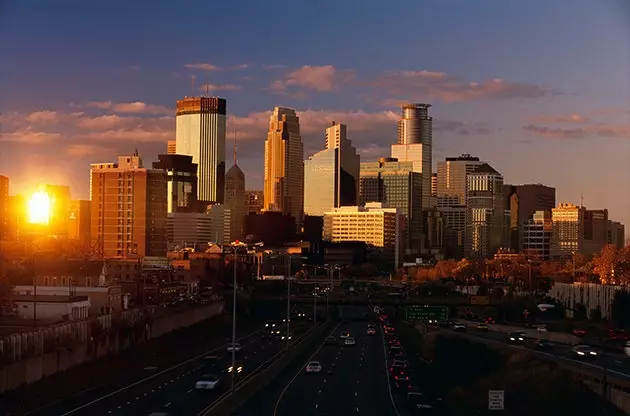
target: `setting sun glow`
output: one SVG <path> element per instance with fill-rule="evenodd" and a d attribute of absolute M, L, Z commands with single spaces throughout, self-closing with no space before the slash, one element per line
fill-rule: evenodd
<path fill-rule="evenodd" d="M 29 222 L 35 224 L 48 225 L 50 221 L 52 204 L 51 203 L 51 199 L 47 193 L 43 191 L 38 191 L 33 194 L 30 199 L 28 205 L 28 214 Z"/>

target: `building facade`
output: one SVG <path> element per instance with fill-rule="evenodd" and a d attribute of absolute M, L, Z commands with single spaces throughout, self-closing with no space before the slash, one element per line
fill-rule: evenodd
<path fill-rule="evenodd" d="M 294 109 L 275 107 L 271 116 L 267 138 L 265 142 L 264 193 L 264 211 L 276 211 L 291 215 L 296 219 L 297 227 L 301 227 L 304 209 L 304 175 L 303 144 L 300 133 L 299 119 Z"/>
<path fill-rule="evenodd" d="M 522 225 L 522 251 L 541 260 L 549 260 L 551 256 L 551 242 L 553 231 L 552 215 L 551 210 L 538 210 L 533 213 L 531 219 Z"/>
<path fill-rule="evenodd" d="M 50 219 L 48 225 L 50 234 L 62 237 L 67 237 L 69 222 L 69 216 L 71 200 L 70 186 L 58 185 L 53 185 L 47 184 L 43 186 L 43 191 L 47 194 L 50 199 L 51 207 Z"/>
<path fill-rule="evenodd" d="M 467 175 L 466 204 L 466 219 L 465 256 L 469 258 L 492 258 L 501 247 L 503 242 L 504 218 L 503 176 L 488 164 L 483 164 Z"/>
<path fill-rule="evenodd" d="M 5 176 L 0 175 L 0 241 L 7 240 L 9 239 L 9 223 L 10 225 L 9 216 L 9 178 Z"/>
<path fill-rule="evenodd" d="M 317 153 L 304 162 L 304 213 L 307 215 L 322 216 L 324 212 L 340 206 L 354 206 L 358 204 L 359 193 L 360 158 L 352 144 L 347 138 L 347 130 L 346 126 L 333 121 L 331 126 L 326 129 L 326 149 Z"/>
<path fill-rule="evenodd" d="M 92 239 L 103 258 L 139 258 L 147 256 L 164 256 L 166 249 L 166 229 L 167 209 L 166 174 L 164 170 L 148 169 L 143 167 L 142 161 L 137 152 L 132 156 L 120 156 L 116 164 L 93 164 L 91 172 L 91 227 Z"/>
<path fill-rule="evenodd" d="M 246 190 L 246 194 L 247 208 L 248 214 L 257 214 L 262 212 L 264 207 L 264 192 L 261 190 Z"/>
<path fill-rule="evenodd" d="M 245 188 L 245 177 L 244 173 L 237 164 L 236 159 L 234 164 L 229 170 L 226 175 L 225 194 L 225 205 L 230 209 L 230 235 L 231 241 L 241 240 L 245 238 L 244 231 L 244 224 L 245 218 L 248 213 L 248 205 L 247 196 Z"/>
<path fill-rule="evenodd" d="M 69 239 L 78 240 L 83 245 L 88 245 L 92 243 L 91 234 L 91 201 L 87 200 L 71 200 L 70 205 L 68 219 L 68 228 L 67 235 Z"/>
<path fill-rule="evenodd" d="M 169 140 L 167 143 L 167 154 L 175 154 L 177 153 L 176 144 L 176 140 Z"/>
<path fill-rule="evenodd" d="M 197 201 L 197 175 L 198 165 L 192 162 L 192 156 L 175 154 L 158 155 L 158 161 L 152 164 L 153 169 L 160 169 L 165 171 L 167 180 L 167 212 L 170 213 L 188 210 Z"/>
<path fill-rule="evenodd" d="M 216 203 L 224 203 L 224 186 L 226 165 L 225 161 L 226 143 L 226 99 L 217 97 L 187 97 L 177 101 L 176 126 L 176 153 L 180 155 L 187 155 L 192 156 L 192 163 L 197 164 L 198 193 L 197 198 L 201 201 Z"/>
<path fill-rule="evenodd" d="M 599 253 L 604 246 L 608 243 L 608 214 L 607 210 L 589 210 L 582 206 L 577 206 L 570 203 L 560 203 L 558 206 L 552 209 L 552 215 L 553 227 L 551 253 L 551 258 L 562 259 L 570 258 L 575 254 L 580 254 L 586 256 L 590 256 Z"/>
<path fill-rule="evenodd" d="M 504 185 L 504 190 L 505 206 L 509 216 L 509 224 L 506 228 L 506 233 L 504 241 L 504 246 L 518 252 L 523 251 L 523 225 L 528 223 L 532 216 L 537 211 L 549 211 L 556 206 L 556 192 L 555 188 L 546 186 L 541 184 L 525 184 L 523 185 Z"/>
<path fill-rule="evenodd" d="M 168 214 L 167 221 L 167 240 L 169 249 L 192 247 L 199 245 L 206 244 L 213 241 L 211 215 L 204 213 L 197 213 L 175 212 Z"/>
<path fill-rule="evenodd" d="M 626 244 L 625 235 L 625 226 L 621 223 L 609 220 L 608 225 L 608 244 L 612 244 L 619 248 L 623 248 Z"/>
<path fill-rule="evenodd" d="M 389 208 L 398 208 L 406 225 L 402 237 L 402 249 L 410 255 L 419 253 L 422 248 L 423 236 L 423 225 L 421 200 L 422 194 L 422 175 L 413 171 L 413 162 L 401 162 L 393 158 L 382 158 L 377 162 L 361 162 L 360 199 L 360 205 L 371 203 L 380 203 Z"/>

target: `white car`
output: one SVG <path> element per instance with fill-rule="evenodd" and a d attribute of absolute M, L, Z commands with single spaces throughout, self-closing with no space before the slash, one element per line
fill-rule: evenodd
<path fill-rule="evenodd" d="M 227 348 L 227 352 L 240 352 L 242 348 L 240 343 L 233 343 L 235 344 L 230 344 Z"/>
<path fill-rule="evenodd" d="M 322 367 L 319 361 L 311 361 L 307 364 L 306 368 L 306 372 L 309 373 L 317 373 L 321 372 L 322 368 Z"/>
<path fill-rule="evenodd" d="M 588 345 L 576 345 L 576 346 L 572 348 L 572 351 L 577 354 L 580 358 L 588 358 L 593 359 L 597 357 L 598 356 L 598 352 L 592 347 Z"/>
<path fill-rule="evenodd" d="M 355 339 L 352 337 L 347 337 L 344 344 L 347 346 L 354 346 L 355 344 Z"/>
<path fill-rule="evenodd" d="M 548 332 L 547 327 L 544 325 L 540 325 L 537 327 L 537 331 L 540 332 Z"/>
<path fill-rule="evenodd" d="M 219 383 L 220 380 L 218 376 L 211 374 L 209 375 L 204 375 L 201 379 L 197 381 L 195 385 L 195 389 L 200 390 L 212 390 L 216 388 Z"/>

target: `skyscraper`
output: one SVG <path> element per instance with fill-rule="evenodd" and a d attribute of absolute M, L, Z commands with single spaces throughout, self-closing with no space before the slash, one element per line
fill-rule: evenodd
<path fill-rule="evenodd" d="M 167 183 L 167 212 L 170 213 L 189 210 L 196 202 L 198 193 L 197 188 L 198 182 L 197 177 L 198 165 L 192 162 L 192 156 L 175 154 L 160 154 L 157 161 L 152 164 L 153 169 L 160 169 L 166 171 Z"/>
<path fill-rule="evenodd" d="M 8 239 L 9 223 L 9 178 L 5 176 L 0 176 L 0 241 Z"/>
<path fill-rule="evenodd" d="M 402 162 L 406 161 L 414 163 L 414 171 L 422 174 L 422 209 L 430 208 L 432 165 L 432 117 L 429 117 L 428 109 L 432 106 L 429 104 L 410 104 L 402 104 L 402 116 L 398 123 L 398 137 L 397 144 L 391 146 L 391 157 L 397 159 Z"/>
<path fill-rule="evenodd" d="M 216 203 L 223 203 L 224 199 L 226 128 L 226 99 L 217 97 L 188 97 L 177 101 L 176 126 L 176 154 L 193 156 L 192 162 L 197 164 L 198 190 L 198 200 Z"/>
<path fill-rule="evenodd" d="M 529 222 L 536 211 L 550 211 L 556 206 L 556 192 L 555 188 L 539 184 L 509 185 L 505 184 L 503 190 L 505 201 L 505 209 L 509 214 L 509 222 L 506 226 L 506 234 L 504 246 L 520 252 L 523 248 L 523 226 Z"/>
<path fill-rule="evenodd" d="M 264 202 L 264 210 L 269 211 L 278 211 L 292 215 L 295 220 L 299 228 L 302 223 L 304 208 L 304 172 L 303 145 L 300 133 L 299 119 L 294 109 L 275 107 L 270 118 L 269 129 L 265 145 Z"/>
<path fill-rule="evenodd" d="M 120 156 L 117 163 L 93 164 L 91 171 L 91 234 L 99 252 L 104 258 L 117 258 L 153 256 L 164 256 L 166 247 L 166 231 L 167 207 L 166 174 L 164 170 L 147 169 L 143 167 L 142 160 L 136 152 L 133 156 Z"/>
<path fill-rule="evenodd" d="M 504 215 L 503 179 L 502 175 L 489 165 L 485 163 L 476 167 L 474 171 L 467 175 L 466 204 L 466 222 L 465 255 L 470 258 L 488 258 L 494 255 L 501 246 L 503 241 Z"/>
<path fill-rule="evenodd" d="M 236 157 L 236 147 L 234 153 L 234 164 L 228 171 L 226 175 L 225 190 L 225 205 L 230 211 L 230 240 L 233 241 L 243 239 L 244 235 L 244 222 L 245 218 L 248 213 L 247 196 L 245 189 L 245 177 L 244 173 L 238 165 Z"/>
<path fill-rule="evenodd" d="M 306 215 L 320 216 L 334 208 L 345 206 L 356 206 L 358 201 L 359 187 L 360 158 L 352 144 L 347 138 L 347 126 L 333 122 L 326 130 L 326 149 L 317 153 L 304 162 L 304 211 Z"/>

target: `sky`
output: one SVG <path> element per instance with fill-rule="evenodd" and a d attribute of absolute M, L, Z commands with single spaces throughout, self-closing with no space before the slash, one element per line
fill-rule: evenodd
<path fill-rule="evenodd" d="M 389 146 L 396 142 L 396 123 L 402 102 L 430 102 L 434 125 L 434 165 L 446 157 L 469 153 L 493 165 L 509 184 L 542 183 L 557 188 L 557 199 L 595 209 L 608 208 L 610 218 L 630 225 L 630 2 L 623 0 L 531 0 L 527 1 L 471 0 L 321 0 L 314 2 L 269 0 L 105 1 L 0 0 L 0 174 L 11 177 L 11 194 L 26 193 L 43 183 L 71 185 L 73 198 L 89 198 L 89 163 L 113 161 L 138 149 L 147 166 L 166 150 L 166 141 L 175 139 L 174 109 L 177 98 L 208 93 L 228 99 L 228 167 L 232 164 L 233 142 L 236 137 L 238 164 L 245 172 L 247 189 L 262 188 L 264 143 L 270 113 L 275 105 L 298 110 L 306 158 L 324 147 L 324 129 L 332 120 L 348 125 L 348 134 L 365 162 L 389 155 Z"/>

